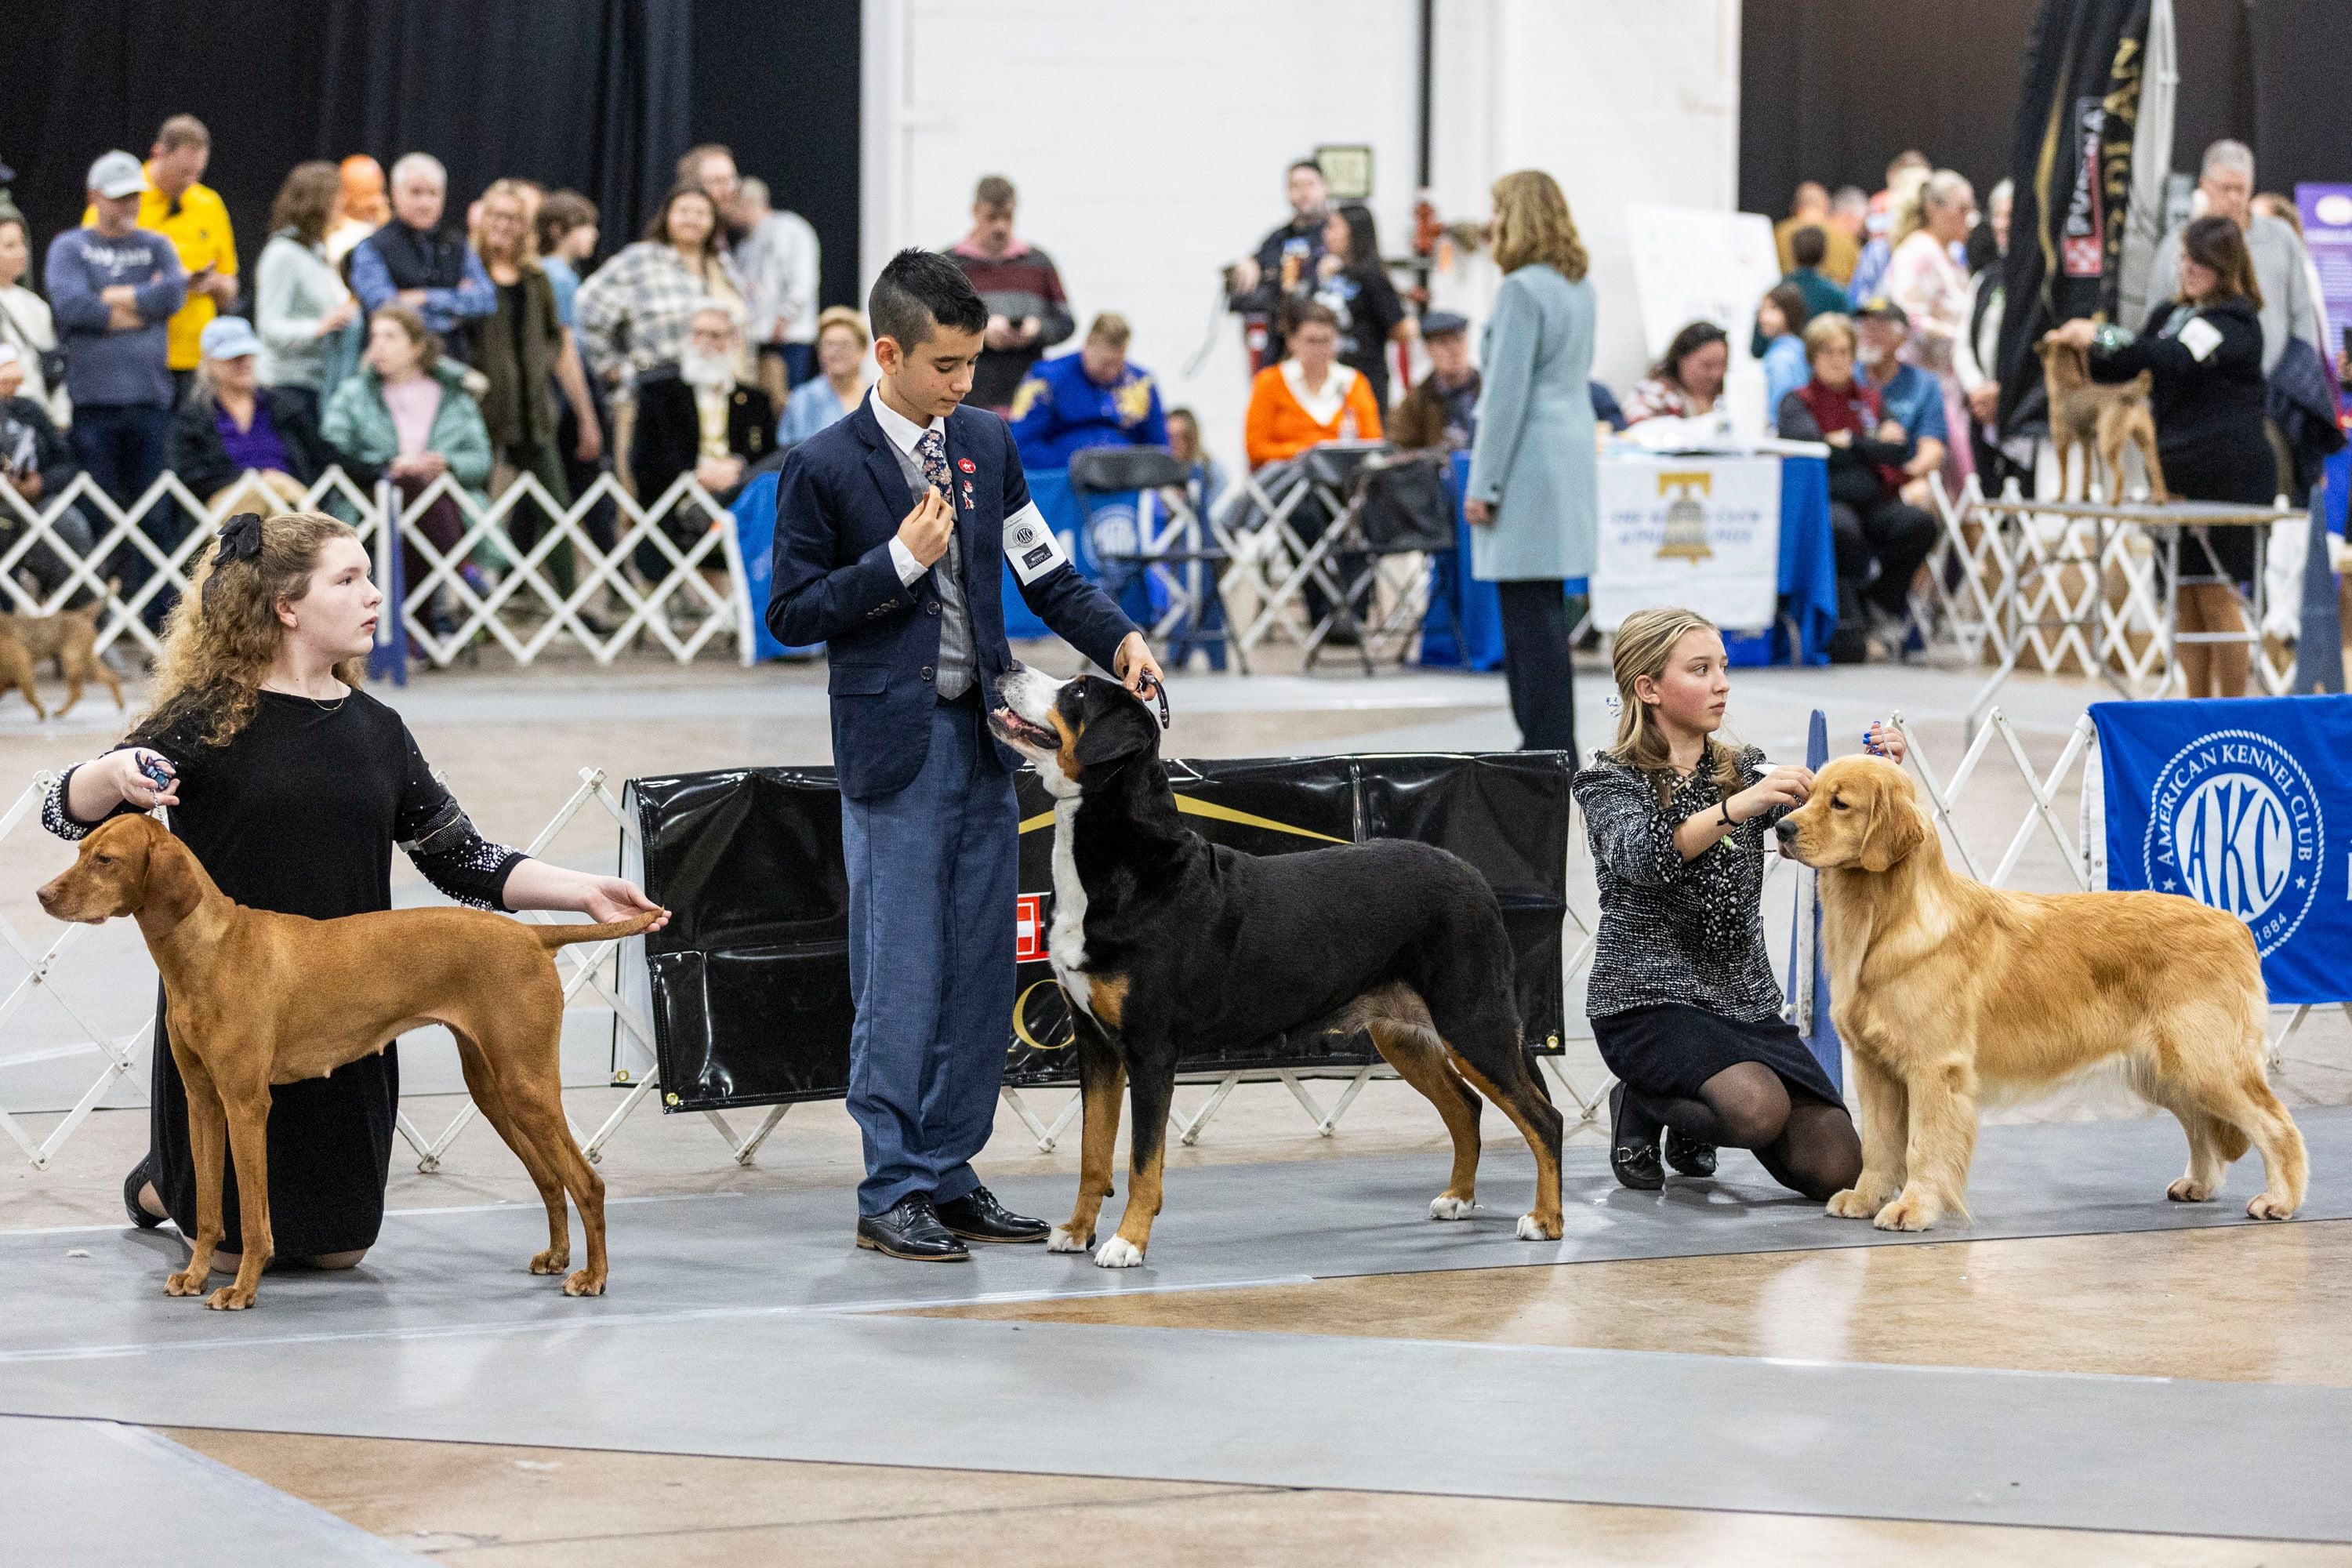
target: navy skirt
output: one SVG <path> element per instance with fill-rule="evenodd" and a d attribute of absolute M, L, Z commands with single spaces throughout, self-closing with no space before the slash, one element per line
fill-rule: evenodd
<path fill-rule="evenodd" d="M 1842 1107 L 1843 1099 L 1794 1026 L 1780 1018 L 1758 1022 L 1737 1020 L 1696 1005 L 1665 1003 L 1591 1019 L 1600 1054 L 1612 1073 L 1635 1091 L 1650 1097 L 1698 1099 L 1702 1086 L 1718 1072 L 1745 1062 L 1759 1062 L 1773 1070 L 1791 1094 Z"/>

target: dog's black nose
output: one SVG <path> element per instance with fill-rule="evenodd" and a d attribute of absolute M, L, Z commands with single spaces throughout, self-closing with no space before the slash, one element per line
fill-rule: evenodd
<path fill-rule="evenodd" d="M 1790 819 L 1783 817 L 1775 826 L 1776 835 L 1783 844 L 1793 843 L 1798 832 L 1797 825 Z"/>

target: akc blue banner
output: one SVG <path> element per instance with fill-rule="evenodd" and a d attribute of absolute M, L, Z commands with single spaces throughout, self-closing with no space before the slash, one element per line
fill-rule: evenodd
<path fill-rule="evenodd" d="M 2240 918 L 2252 931 L 2273 1004 L 2325 1004 L 2352 997 L 2352 695 L 2227 700 L 2110 702 L 2091 707 L 2103 761 L 2109 887 L 2186 895 Z"/>

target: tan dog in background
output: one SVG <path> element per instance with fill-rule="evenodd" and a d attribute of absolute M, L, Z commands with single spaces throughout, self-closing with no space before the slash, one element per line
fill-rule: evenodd
<path fill-rule="evenodd" d="M 658 911 L 615 923 L 539 925 L 463 907 L 391 910 L 323 921 L 241 907 L 220 891 L 189 849 L 150 816 L 112 817 L 82 841 L 77 864 L 39 889 L 41 906 L 57 919 L 96 923 L 121 914 L 135 917 L 163 980 L 170 1050 L 185 1083 L 199 1225 L 187 1267 L 166 1282 L 173 1297 L 202 1292 L 223 1230 L 223 1155 L 233 1154 L 243 1229 L 241 1263 L 233 1282 L 214 1291 L 206 1305 L 225 1310 L 250 1307 L 271 1252 L 266 1131 L 272 1085 L 316 1078 L 381 1049 L 404 1031 L 440 1023 L 456 1037 L 465 1080 L 475 1103 L 528 1169 L 547 1209 L 551 1245 L 530 1262 L 532 1274 L 562 1273 L 571 1258 L 566 1192 L 581 1212 L 588 1263 L 562 1282 L 567 1296 L 602 1295 L 608 1277 L 602 1182 L 574 1142 L 562 1106 L 559 1055 L 564 996 L 551 954 L 561 946 L 636 935 L 662 917 Z"/>
<path fill-rule="evenodd" d="M 2071 497 L 2070 454 L 2080 447 L 2084 454 L 2083 500 L 2090 500 L 2095 454 L 2106 471 L 2110 505 L 2123 498 L 2123 448 L 2128 444 L 2138 448 L 2146 470 L 2151 503 L 2163 503 L 2168 497 L 2157 447 L 2157 434 L 2149 402 L 2153 376 L 2145 370 L 2128 383 L 2099 384 L 2091 380 L 2085 352 L 2045 336 L 2036 347 L 2043 370 L 2049 410 L 2050 435 L 2061 478 L 2061 500 Z"/>
<path fill-rule="evenodd" d="M 79 701 L 87 681 L 95 680 L 110 691 L 120 711 L 126 707 L 120 678 L 95 654 L 97 622 L 106 601 L 94 598 L 85 605 L 42 616 L 0 612 L 0 695 L 12 686 L 21 690 L 40 718 L 61 717 Z M 52 716 L 38 700 L 34 680 L 41 662 L 53 658 L 68 689 L 67 700 Z M 119 583 L 109 583 L 110 596 L 119 588 Z"/>
<path fill-rule="evenodd" d="M 2000 890 L 1953 873 L 1910 778 L 1888 761 L 1853 756 L 1832 761 L 1817 774 L 1808 802 L 1777 826 L 1784 853 L 1819 869 L 1833 1019 L 1853 1058 L 1864 1166 L 1855 1186 L 1830 1198 L 1831 1215 L 1874 1219 L 1879 1229 L 1924 1230 L 1964 1203 L 1982 1090 L 2044 1089 L 2103 1061 L 2118 1058 L 2135 1091 L 2179 1118 L 2189 1141 L 2189 1170 L 2167 1190 L 2172 1201 L 2206 1202 L 2219 1192 L 2226 1164 L 2258 1146 L 2267 1185 L 2247 1206 L 2253 1218 L 2287 1219 L 2304 1200 L 2308 1168 L 2303 1138 L 2268 1084 L 2264 1066 L 2267 997 L 2252 936 L 2239 920 L 2185 897 L 2141 891 L 2043 895 Z"/>

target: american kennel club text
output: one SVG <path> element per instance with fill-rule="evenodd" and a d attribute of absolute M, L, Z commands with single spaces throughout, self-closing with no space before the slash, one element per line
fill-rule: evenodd
<path fill-rule="evenodd" d="M 2145 868 L 2149 888 L 2184 894 L 2246 921 L 2261 954 L 2267 957 L 2298 928 L 2317 897 L 2325 829 L 2318 795 L 2300 764 L 2277 742 L 2250 731 L 2219 731 L 2186 745 L 2167 763 L 2153 785 Z"/>

